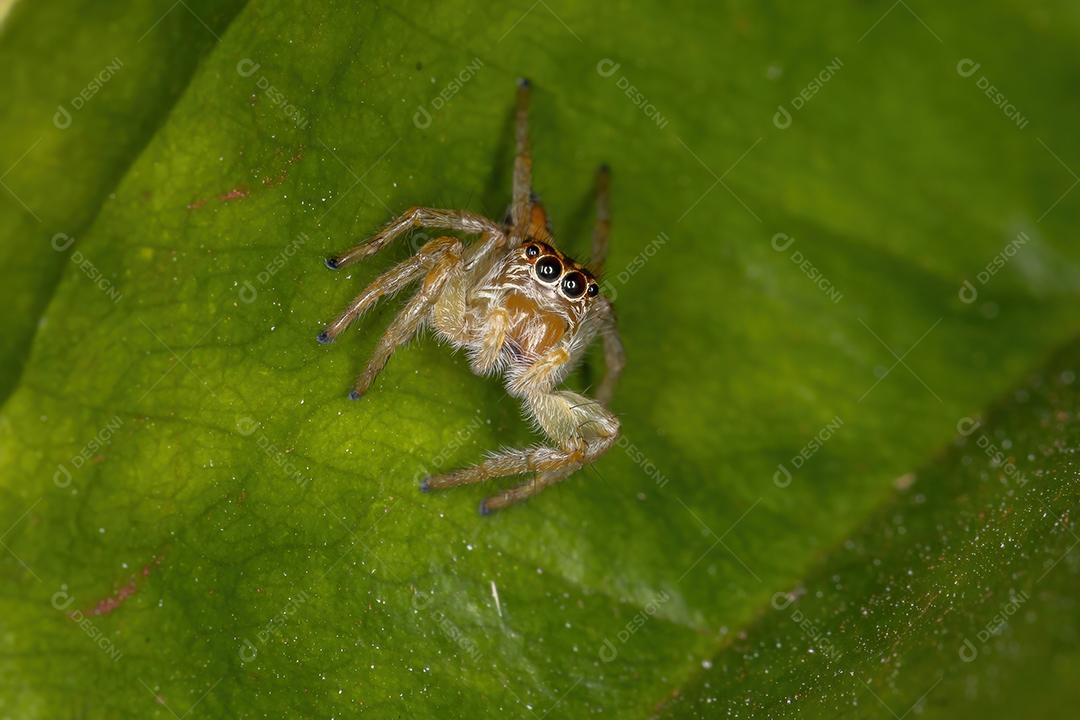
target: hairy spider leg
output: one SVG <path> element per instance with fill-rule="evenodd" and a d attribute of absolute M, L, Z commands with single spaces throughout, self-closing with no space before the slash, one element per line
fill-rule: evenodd
<path fill-rule="evenodd" d="M 424 246 L 419 254 L 424 254 L 430 248 L 427 257 L 434 259 L 429 264 L 430 269 L 422 282 L 419 290 L 393 320 L 379 341 L 366 367 L 357 379 L 349 398 L 359 399 L 367 390 L 395 350 L 414 336 L 423 326 L 444 287 L 454 274 L 461 272 L 462 243 L 455 238 L 443 237 L 431 241 Z"/>
<path fill-rule="evenodd" d="M 338 269 L 377 252 L 395 239 L 415 228 L 427 228 L 457 231 L 473 234 L 487 233 L 503 236 L 503 228 L 493 221 L 479 214 L 461 210 L 440 209 L 424 207 L 411 207 L 402 214 L 385 225 L 378 233 L 340 254 L 327 258 L 326 264 L 329 269 Z"/>
<path fill-rule="evenodd" d="M 596 223 L 594 227 L 591 259 L 589 265 L 590 270 L 598 277 L 602 275 L 608 252 L 611 221 L 610 196 L 611 175 L 609 166 L 603 164 L 598 168 L 596 178 Z"/>
<path fill-rule="evenodd" d="M 530 479 L 510 489 L 488 498 L 481 502 L 479 509 L 480 514 L 486 515 L 509 506 L 526 500 L 544 489 L 565 479 L 582 467 L 579 465 L 570 465 L 561 469 L 541 473 Z"/>
<path fill-rule="evenodd" d="M 351 322 L 372 307 L 381 297 L 394 294 L 415 280 L 443 254 L 456 244 L 460 255 L 460 241 L 456 238 L 445 236 L 427 242 L 417 253 L 380 275 L 357 296 L 334 321 L 330 323 L 318 337 L 319 342 L 325 344 L 332 342 Z"/>
<path fill-rule="evenodd" d="M 528 129 L 528 111 L 531 92 L 531 82 L 527 79 L 523 78 L 518 81 L 515 115 L 515 144 L 516 148 L 513 172 L 513 180 L 511 214 L 512 229 L 510 241 L 510 247 L 517 247 L 526 236 L 532 215 L 532 160 L 529 146 Z"/>
<path fill-rule="evenodd" d="M 605 373 L 596 390 L 596 399 L 606 407 L 610 407 L 615 388 L 620 378 L 626 362 L 625 354 L 615 315 L 614 309 L 607 298 L 598 295 L 596 299 L 598 303 L 597 311 L 601 313 L 601 323 L 599 331 L 601 338 L 603 349 Z"/>
<path fill-rule="evenodd" d="M 558 447 L 539 446 L 521 449 L 509 449 L 494 453 L 479 464 L 429 478 L 421 486 L 422 491 L 428 491 L 481 482 L 498 477 L 528 473 L 538 473 L 535 477 L 510 490 L 487 499 L 481 506 L 481 512 L 490 512 L 524 500 L 548 486 L 565 478 L 582 466 L 593 462 L 613 445 L 619 433 L 619 420 L 599 403 L 569 390 L 531 395 L 525 399 L 526 407 L 546 434 Z"/>

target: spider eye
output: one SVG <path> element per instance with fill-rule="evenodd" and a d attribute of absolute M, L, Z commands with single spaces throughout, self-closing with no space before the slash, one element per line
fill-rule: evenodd
<path fill-rule="evenodd" d="M 561 286 L 563 294 L 567 297 L 573 299 L 581 297 L 586 291 L 586 281 L 584 275 L 576 270 L 567 274 L 562 280 Z"/>
<path fill-rule="evenodd" d="M 525 250 L 526 257 L 531 258 L 536 258 L 540 253 L 540 248 L 536 245 L 528 245 Z"/>
<path fill-rule="evenodd" d="M 562 273 L 562 265 L 558 258 L 551 256 L 545 256 L 536 262 L 535 267 L 535 271 L 538 278 L 542 281 L 548 283 L 552 283 L 556 281 Z"/>
<path fill-rule="evenodd" d="M 588 286 L 587 294 L 591 297 L 595 297 L 599 292 L 599 286 L 595 283 L 593 283 Z"/>

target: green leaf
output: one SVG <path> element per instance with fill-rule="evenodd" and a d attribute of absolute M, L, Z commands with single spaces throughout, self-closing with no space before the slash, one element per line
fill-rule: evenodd
<path fill-rule="evenodd" d="M 0 386 L 11 390 L 0 413 L 2 714 L 18 717 L 209 717 L 403 715 L 412 717 L 747 716 L 898 716 L 914 704 L 941 717 L 976 717 L 1003 707 L 1056 709 L 1076 696 L 1075 407 L 1080 254 L 1069 233 L 1079 219 L 1074 81 L 1080 17 L 1063 3 L 990 2 L 977 13 L 919 2 L 804 7 L 797 3 L 674 7 L 655 2 L 605 8 L 562 2 L 483 7 L 459 3 L 130 3 L 57 3 L 15 5 L 0 37 L 11 100 L 0 113 L 0 149 L 11 170 L 0 209 L 7 314 Z M 345 273 L 327 273 L 321 258 L 350 245 L 411 204 L 465 208 L 500 218 L 509 199 L 513 81 L 532 77 L 535 179 L 564 250 L 584 256 L 590 231 L 591 172 L 603 160 L 614 167 L 614 230 L 606 290 L 615 297 L 630 364 L 614 400 L 624 438 L 600 463 L 519 507 L 482 519 L 474 509 L 497 485 L 419 495 L 418 477 L 475 462 L 488 450 L 537 442 L 514 400 L 429 337 L 400 350 L 359 404 L 345 393 L 402 299 L 383 304 L 328 349 L 314 335 L 361 287 L 412 250 L 407 241 Z M 63 130 L 50 123 L 57 104 L 77 95 L 113 57 L 124 64 Z M 984 435 L 1031 481 L 1019 486 L 978 443 Z M 1003 632 L 979 639 L 1013 594 L 1026 594 Z M 957 441 L 958 420 L 986 417 L 978 432 Z M 585 388 L 599 371 L 595 357 L 572 382 Z M 77 239 L 60 254 L 51 245 L 58 232 Z M 965 638 L 977 643 L 974 663 L 960 657 Z"/>
<path fill-rule="evenodd" d="M 1076 593 L 1080 538 L 1073 517 L 1080 498 L 1075 454 L 1080 446 L 1076 369 L 1080 356 L 1080 343 L 1073 343 L 1045 369 L 1033 374 L 985 417 L 960 417 L 955 441 L 937 458 L 896 482 L 898 494 L 802 580 L 776 592 L 761 616 L 748 631 L 716 636 L 713 649 L 693 678 L 664 704 L 667 716 L 710 717 L 717 706 L 735 708 L 752 717 L 903 717 L 911 713 L 941 717 L 1054 716 L 1080 698 L 1075 681 L 1078 673 Z"/>
<path fill-rule="evenodd" d="M 196 65 L 242 4 L 236 0 L 215 3 L 193 0 L 183 7 L 179 3 L 163 15 L 165 4 L 118 2 L 19 3 L 3 18 L 0 63 L 6 98 L 0 109 L 0 192 L 4 198 L 0 206 L 0 264 L 4 271 L 0 300 L 7 310 L 0 335 L 0 398 L 6 398 L 18 378 L 38 322 L 68 261 L 85 269 L 84 258 L 73 248 L 133 161 L 162 122 L 188 82 Z"/>

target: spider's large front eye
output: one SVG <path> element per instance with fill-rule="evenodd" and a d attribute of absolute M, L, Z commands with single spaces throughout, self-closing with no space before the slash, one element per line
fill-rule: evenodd
<path fill-rule="evenodd" d="M 536 262 L 535 267 L 536 276 L 542 281 L 548 283 L 552 283 L 556 281 L 562 273 L 562 265 L 558 258 L 551 256 L 545 256 Z"/>
<path fill-rule="evenodd" d="M 581 297 L 586 291 L 586 281 L 584 275 L 578 271 L 574 271 L 569 273 L 562 279 L 561 286 L 563 294 L 567 297 L 573 299 Z"/>
<path fill-rule="evenodd" d="M 536 258 L 540 254 L 540 250 L 539 246 L 530 244 L 526 247 L 525 251 L 526 257 L 530 258 Z"/>

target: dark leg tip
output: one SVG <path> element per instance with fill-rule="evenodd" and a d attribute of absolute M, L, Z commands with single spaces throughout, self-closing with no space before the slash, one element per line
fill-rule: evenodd
<path fill-rule="evenodd" d="M 526 77 L 520 77 L 517 81 L 518 86 L 521 88 L 529 88 L 533 85 L 530 79 Z"/>
<path fill-rule="evenodd" d="M 419 488 L 420 492 L 424 493 L 428 493 L 431 489 L 429 483 L 429 479 L 426 478 L 420 482 Z"/>
<path fill-rule="evenodd" d="M 317 337 L 317 341 L 321 344 L 325 345 L 330 344 L 333 340 L 326 331 L 322 331 Z"/>
<path fill-rule="evenodd" d="M 482 516 L 486 516 L 491 515 L 493 511 L 489 508 L 487 504 L 487 500 L 483 500 L 480 504 L 478 508 L 479 514 Z"/>
<path fill-rule="evenodd" d="M 326 267 L 332 270 L 336 270 L 340 267 L 338 259 L 331 257 L 327 257 L 325 260 Z"/>
<path fill-rule="evenodd" d="M 354 388 L 348 395 L 350 400 L 357 400 L 362 397 L 362 393 Z"/>
<path fill-rule="evenodd" d="M 598 168 L 598 172 L 605 174 L 610 174 L 611 170 L 610 165 L 606 162 L 602 162 Z"/>

